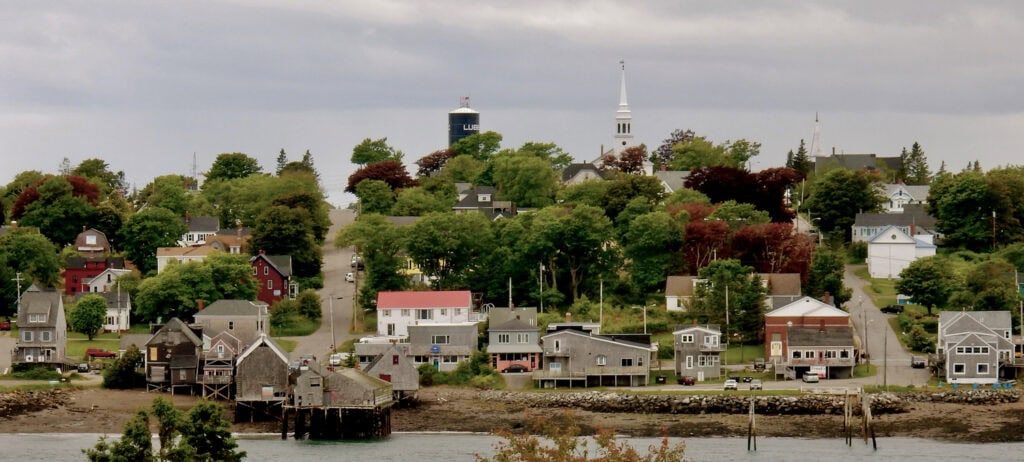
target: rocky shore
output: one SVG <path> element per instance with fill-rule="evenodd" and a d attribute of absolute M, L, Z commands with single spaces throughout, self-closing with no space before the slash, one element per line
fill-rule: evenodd
<path fill-rule="evenodd" d="M 517 431 L 526 428 L 532 418 L 570 419 L 587 434 L 603 428 L 634 436 L 726 437 L 746 435 L 750 396 L 721 394 L 698 395 L 690 394 L 627 393 L 606 391 L 560 392 L 481 391 L 461 388 L 433 387 L 420 390 L 417 405 L 394 408 L 392 422 L 394 431 L 470 431 L 474 432 Z M 952 390 L 939 392 L 884 393 L 871 395 L 877 437 L 913 437 L 971 442 L 1024 441 L 1024 408 L 1019 390 Z M 148 406 L 157 395 L 170 399 L 178 408 L 189 409 L 197 397 L 90 388 L 0 393 L 0 433 L 120 433 L 123 426 L 139 408 Z M 842 438 L 844 397 L 825 395 L 755 396 L 758 435 L 766 437 Z M 280 431 L 277 422 L 236 423 L 232 430 L 239 433 Z"/>

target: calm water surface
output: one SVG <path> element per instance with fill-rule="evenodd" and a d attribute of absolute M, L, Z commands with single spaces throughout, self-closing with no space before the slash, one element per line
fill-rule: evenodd
<path fill-rule="evenodd" d="M 1024 461 L 1024 443 L 969 444 L 965 443 L 949 443 L 910 438 L 886 438 L 878 440 L 879 450 L 875 452 L 861 440 L 855 441 L 853 447 L 847 447 L 841 439 L 762 438 L 758 439 L 758 452 L 747 452 L 745 438 L 689 438 L 685 440 L 687 460 L 699 461 L 795 461 L 799 462 L 851 460 L 894 461 Z M 325 442 L 282 440 L 272 435 L 243 435 L 239 445 L 248 452 L 250 461 L 362 461 L 452 462 L 473 461 L 475 454 L 490 455 L 498 438 L 488 435 L 449 433 L 428 434 L 422 433 L 400 433 L 383 440 L 358 442 Z M 92 434 L 1 434 L 0 439 L 0 461 L 85 461 L 80 449 L 93 446 L 100 435 Z M 640 448 L 657 443 L 661 440 L 649 438 L 630 438 L 630 442 Z"/>

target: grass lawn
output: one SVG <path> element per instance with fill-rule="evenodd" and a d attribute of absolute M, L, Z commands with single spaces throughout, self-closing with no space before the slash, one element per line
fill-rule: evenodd
<path fill-rule="evenodd" d="M 273 338 L 274 342 L 278 344 L 281 348 L 290 353 L 294 350 L 297 345 L 297 342 L 293 340 L 281 338 Z"/>
<path fill-rule="evenodd" d="M 740 364 L 751 365 L 755 358 L 765 358 L 764 349 L 764 345 L 745 345 L 731 344 L 726 352 L 724 352 L 722 357 L 723 365 L 738 365 Z"/>
<path fill-rule="evenodd" d="M 79 358 L 85 361 L 85 352 L 87 348 L 99 348 L 117 353 L 120 341 L 118 337 L 108 337 L 115 334 L 107 334 L 103 337 L 94 337 L 93 341 L 88 341 L 87 337 L 81 334 L 73 333 L 69 333 L 66 348 L 66 356 L 73 358 Z"/>
<path fill-rule="evenodd" d="M 856 378 L 864 377 L 868 377 L 877 375 L 877 368 L 875 365 L 862 363 L 857 365 L 854 367 L 853 376 Z"/>
<path fill-rule="evenodd" d="M 291 325 L 282 328 L 280 327 L 271 327 L 271 337 L 307 336 L 316 331 L 320 326 L 320 321 L 314 321 L 301 316 L 296 316 Z"/>

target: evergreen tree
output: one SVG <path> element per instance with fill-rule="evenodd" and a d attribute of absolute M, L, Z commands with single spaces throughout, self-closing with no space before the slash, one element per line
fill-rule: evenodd
<path fill-rule="evenodd" d="M 928 184 L 931 175 L 925 154 L 921 146 L 918 142 L 915 141 L 908 156 L 909 164 L 905 168 L 907 175 L 905 183 L 915 185 L 924 185 Z"/>
<path fill-rule="evenodd" d="M 905 147 L 903 147 L 900 156 L 900 160 L 899 165 L 895 173 L 894 178 L 894 182 L 907 182 L 909 166 L 911 162 L 910 154 Z"/>
<path fill-rule="evenodd" d="M 789 150 L 787 154 L 786 159 L 785 167 L 787 168 L 791 168 L 791 170 L 794 166 L 794 154 L 793 150 Z"/>
<path fill-rule="evenodd" d="M 807 150 L 805 146 L 805 141 L 801 139 L 798 149 L 793 157 L 793 165 L 791 168 L 799 172 L 806 177 L 811 172 L 813 165 L 809 158 Z"/>
<path fill-rule="evenodd" d="M 940 176 L 947 173 L 945 162 L 944 160 L 940 163 L 940 167 L 935 176 Z"/>
<path fill-rule="evenodd" d="M 275 174 L 279 177 L 282 171 L 288 163 L 287 155 L 284 149 L 282 148 L 279 153 L 277 160 L 277 166 Z"/>

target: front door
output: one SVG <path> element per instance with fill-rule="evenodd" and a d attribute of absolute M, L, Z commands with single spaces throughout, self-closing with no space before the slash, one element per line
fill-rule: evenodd
<path fill-rule="evenodd" d="M 387 335 L 390 336 L 394 336 L 395 334 L 395 326 L 393 323 L 389 323 L 388 325 L 387 323 Z"/>

